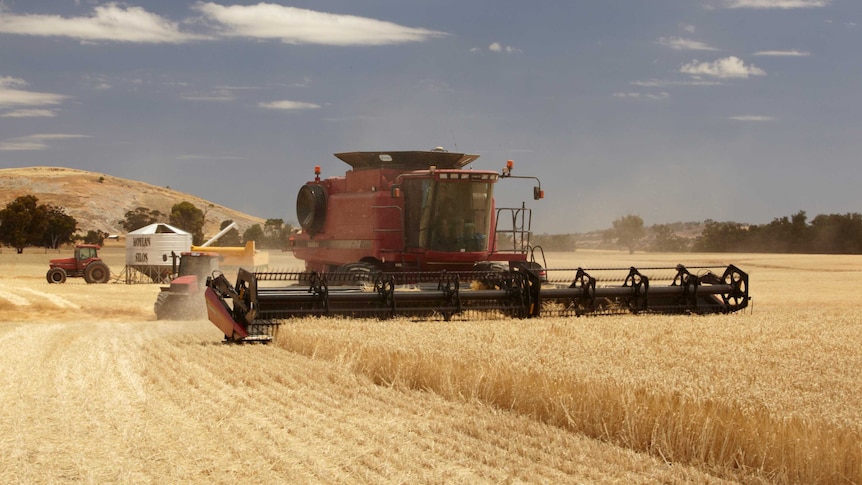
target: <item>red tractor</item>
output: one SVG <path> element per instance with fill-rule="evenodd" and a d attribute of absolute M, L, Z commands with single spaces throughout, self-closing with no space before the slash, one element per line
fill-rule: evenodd
<path fill-rule="evenodd" d="M 110 279 L 110 272 L 109 267 L 98 257 L 98 250 L 102 248 L 98 245 L 88 244 L 81 244 L 75 246 L 75 253 L 73 258 L 56 259 L 50 260 L 49 264 L 50 268 L 46 275 L 47 283 L 64 283 L 68 277 L 83 277 L 87 283 L 107 283 Z"/>
<path fill-rule="evenodd" d="M 492 171 L 465 169 L 478 156 L 451 152 L 439 148 L 429 151 L 352 152 L 334 154 L 353 168 L 344 175 L 321 180 L 319 167 L 315 167 L 316 178 L 300 188 L 296 202 L 298 220 L 303 232 L 292 237 L 291 246 L 295 256 L 305 261 L 306 270 L 317 272 L 351 272 L 470 271 L 478 262 L 508 268 L 513 262 L 523 262 L 532 257 L 529 244 L 531 211 L 523 206 L 515 209 L 495 207 L 493 192 L 495 184 L 502 178 L 511 177 L 512 161 L 508 163 L 502 174 Z M 534 199 L 540 199 L 543 195 L 540 186 L 534 189 Z"/>
<path fill-rule="evenodd" d="M 173 269 L 172 273 L 177 275 L 171 281 L 169 287 L 162 287 L 154 306 L 154 311 L 158 320 L 180 320 L 206 318 L 206 312 L 203 294 L 207 278 L 219 271 L 219 254 L 211 252 L 192 251 L 194 252 L 184 252 L 178 256 L 174 255 Z M 177 259 L 179 259 L 179 269 L 175 268 Z"/>

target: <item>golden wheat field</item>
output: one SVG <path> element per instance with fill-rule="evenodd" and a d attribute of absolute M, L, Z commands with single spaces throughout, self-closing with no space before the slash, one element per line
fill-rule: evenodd
<path fill-rule="evenodd" d="M 862 313 L 858 291 L 862 286 L 862 256 L 697 254 L 665 255 L 583 251 L 548 254 L 548 267 L 593 267 L 733 263 L 749 273 L 754 310 L 732 315 L 696 316 L 623 315 L 606 317 L 471 321 L 300 319 L 284 323 L 270 345 L 224 345 L 219 331 L 206 321 L 155 321 L 152 306 L 160 289 L 155 285 L 88 285 L 78 278 L 59 286 L 46 283 L 47 260 L 68 254 L 31 249 L 21 256 L 4 248 L 0 256 L 0 483 L 838 483 L 862 483 Z M 123 248 L 108 248 L 102 253 L 115 274 L 123 268 Z M 270 267 L 298 268 L 298 263 L 285 253 L 271 253 Z"/>

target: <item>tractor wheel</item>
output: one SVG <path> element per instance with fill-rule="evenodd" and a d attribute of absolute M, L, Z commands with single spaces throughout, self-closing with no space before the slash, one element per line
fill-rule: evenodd
<path fill-rule="evenodd" d="M 156 301 L 154 305 L 154 312 L 156 315 L 157 320 L 165 320 L 171 317 L 168 306 L 170 295 L 165 292 L 161 292 L 158 296 Z"/>
<path fill-rule="evenodd" d="M 110 277 L 110 272 L 108 267 L 105 263 L 98 261 L 94 261 L 87 266 L 84 271 L 84 279 L 88 284 L 97 283 L 101 284 L 109 282 Z"/>
<path fill-rule="evenodd" d="M 66 272 L 61 268 L 52 268 L 48 271 L 46 276 L 48 283 L 53 284 L 60 284 L 65 283 L 67 276 Z"/>

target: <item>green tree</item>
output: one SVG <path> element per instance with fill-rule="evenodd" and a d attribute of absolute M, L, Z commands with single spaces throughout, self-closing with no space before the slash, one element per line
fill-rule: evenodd
<path fill-rule="evenodd" d="M 204 213 L 190 202 L 185 201 L 172 206 L 170 217 L 170 224 L 176 227 L 184 230 L 192 234 L 194 245 L 199 245 L 203 243 L 203 239 Z"/>
<path fill-rule="evenodd" d="M 99 230 L 88 230 L 87 234 L 82 238 L 84 243 L 91 244 L 96 244 L 100 245 L 100 246 L 104 244 L 104 240 L 109 234 Z"/>
<path fill-rule="evenodd" d="M 642 217 L 635 215 L 627 215 L 613 221 L 613 228 L 608 230 L 607 237 L 615 240 L 617 245 L 627 248 L 630 254 L 632 254 L 640 241 L 645 235 L 644 223 Z"/>
<path fill-rule="evenodd" d="M 750 241 L 752 232 L 751 229 L 739 223 L 733 222 L 719 222 L 709 219 L 704 222 L 704 228 L 700 237 L 694 242 L 694 250 L 700 252 L 725 252 L 744 251 Z"/>
<path fill-rule="evenodd" d="M 289 242 L 289 238 L 293 228 L 290 224 L 285 224 L 283 219 L 267 219 L 263 227 L 264 239 L 261 245 L 263 248 L 272 249 L 281 249 L 286 248 Z"/>
<path fill-rule="evenodd" d="M 23 253 L 24 248 L 29 245 L 37 245 L 42 243 L 47 224 L 47 205 L 37 205 L 38 199 L 31 195 L 19 197 L 8 203 L 4 209 L 0 211 L 0 242 L 15 248 L 18 254 Z"/>
<path fill-rule="evenodd" d="M 145 207 L 138 207 L 133 210 L 126 212 L 124 219 L 120 220 L 119 223 L 125 230 L 130 232 L 157 222 L 162 222 L 167 219 L 166 215 L 157 210 L 152 210 Z"/>
<path fill-rule="evenodd" d="M 62 244 L 71 242 L 74 234 L 77 229 L 77 221 L 71 216 L 66 214 L 64 208 L 51 206 L 46 206 L 46 226 L 44 234 L 44 239 L 46 246 L 56 250 Z"/>
<path fill-rule="evenodd" d="M 241 245 L 241 238 L 239 232 L 236 228 L 232 228 L 227 232 L 219 239 L 214 243 L 215 246 L 228 247 L 235 247 Z M 220 230 L 224 229 L 234 222 L 231 220 L 224 220 L 220 225 Z"/>
<path fill-rule="evenodd" d="M 264 232 L 259 224 L 254 224 L 244 231 L 243 236 L 243 244 L 247 244 L 249 241 L 255 241 L 257 246 L 257 244 L 264 240 Z"/>
<path fill-rule="evenodd" d="M 685 252 L 690 250 L 688 239 L 677 235 L 669 224 L 658 224 L 651 227 L 654 237 L 654 241 L 650 250 L 658 252 Z"/>

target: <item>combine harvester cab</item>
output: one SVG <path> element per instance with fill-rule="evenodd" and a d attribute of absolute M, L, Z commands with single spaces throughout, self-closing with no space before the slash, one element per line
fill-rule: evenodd
<path fill-rule="evenodd" d="M 233 285 L 222 274 L 208 282 L 206 302 L 209 319 L 223 332 L 227 341 L 270 338 L 280 321 L 292 317 L 312 315 L 387 318 L 398 316 L 451 319 L 476 317 L 530 318 L 545 315 L 582 315 L 627 312 L 692 313 L 734 312 L 748 306 L 748 275 L 732 265 L 725 268 L 627 268 L 622 270 L 548 269 L 536 261 L 534 248 L 530 245 L 531 211 L 523 204 L 518 208 L 496 208 L 493 194 L 496 183 L 508 178 L 535 179 L 534 200 L 545 196 L 537 177 L 512 175 L 513 165 L 510 160 L 501 172 L 464 169 L 479 156 L 436 150 L 429 151 L 340 153 L 335 155 L 353 168 L 343 176 L 320 179 L 320 167 L 315 167 L 315 179 L 300 187 L 295 208 L 302 231 L 291 239 L 291 248 L 297 258 L 305 261 L 304 272 L 252 272 L 241 269 Z"/>

